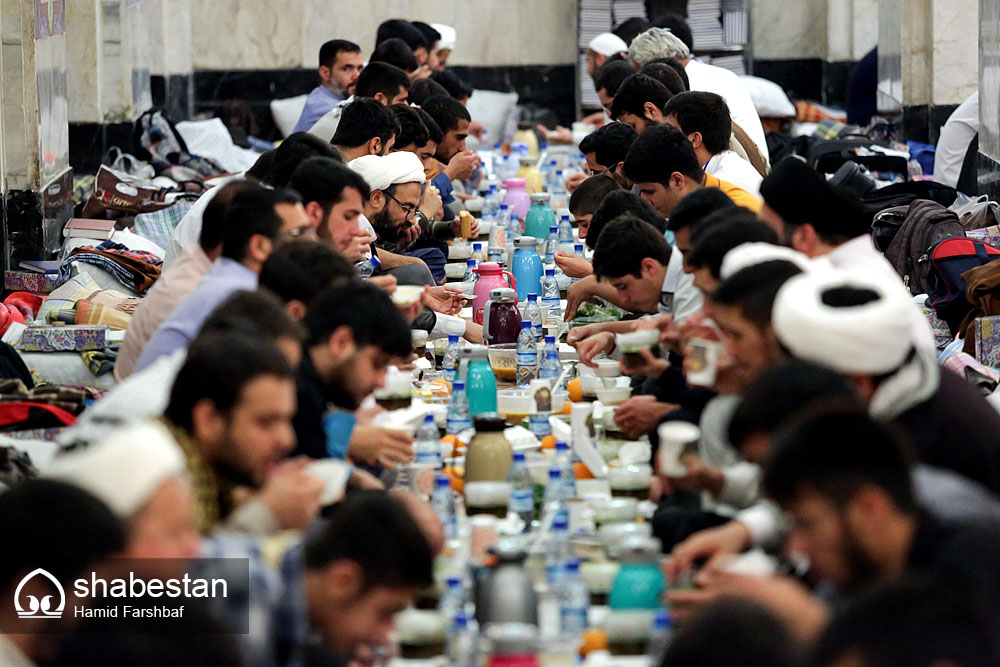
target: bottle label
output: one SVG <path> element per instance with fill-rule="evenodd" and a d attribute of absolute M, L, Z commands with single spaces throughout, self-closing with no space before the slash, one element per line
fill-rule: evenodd
<path fill-rule="evenodd" d="M 552 434 L 552 428 L 549 422 L 549 413 L 537 413 L 529 415 L 529 429 L 539 439 Z"/>
<path fill-rule="evenodd" d="M 457 374 L 457 368 L 449 368 L 445 367 L 443 370 L 443 376 L 446 381 L 450 384 L 454 382 L 456 378 Z"/>
<path fill-rule="evenodd" d="M 517 376 L 517 381 L 519 386 L 527 386 L 536 375 L 537 365 L 537 351 L 519 352 L 516 354 Z"/>
<path fill-rule="evenodd" d="M 561 619 L 561 629 L 564 634 L 579 635 L 583 633 L 587 627 L 587 611 L 586 607 L 576 607 L 562 606 L 560 615 Z"/>
<path fill-rule="evenodd" d="M 511 512 L 517 513 L 534 512 L 534 505 L 533 490 L 531 487 L 523 489 L 514 488 L 510 497 L 509 508 Z"/>
<path fill-rule="evenodd" d="M 461 431 L 472 427 L 472 421 L 468 418 L 464 418 L 448 416 L 446 430 L 448 434 L 457 434 Z"/>
<path fill-rule="evenodd" d="M 440 452 L 433 452 L 428 451 L 424 452 L 418 452 L 414 460 L 418 463 L 431 463 L 438 467 L 442 466 L 442 462 Z"/>

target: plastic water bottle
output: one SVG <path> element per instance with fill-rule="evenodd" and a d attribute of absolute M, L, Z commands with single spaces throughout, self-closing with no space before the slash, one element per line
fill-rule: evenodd
<path fill-rule="evenodd" d="M 656 611 L 653 628 L 647 646 L 647 655 L 649 658 L 649 664 L 654 665 L 661 665 L 663 657 L 673 637 L 673 624 L 668 612 L 664 608 Z"/>
<path fill-rule="evenodd" d="M 547 191 L 551 192 L 555 182 L 555 177 L 557 169 L 557 160 L 550 160 L 541 167 L 541 172 L 545 186 Z"/>
<path fill-rule="evenodd" d="M 471 417 L 468 401 L 465 392 L 465 383 L 456 379 L 453 383 L 452 395 L 448 405 L 446 430 L 448 434 L 457 434 L 465 429 L 472 428 L 473 424 Z"/>
<path fill-rule="evenodd" d="M 565 184 L 565 178 L 562 170 L 557 170 L 553 180 L 552 186 L 549 189 L 551 197 L 550 201 L 553 208 L 562 208 L 568 205 L 568 195 Z"/>
<path fill-rule="evenodd" d="M 516 374 L 518 387 L 528 388 L 532 380 L 536 378 L 538 369 L 538 360 L 537 343 L 530 320 L 524 319 L 522 323 L 522 328 L 517 340 L 516 355 Z"/>
<path fill-rule="evenodd" d="M 447 622 L 451 623 L 459 612 L 465 610 L 465 591 L 461 577 L 454 575 L 446 577 L 446 584 L 438 605 L 438 610 L 442 616 Z"/>
<path fill-rule="evenodd" d="M 483 246 L 482 242 L 474 242 L 473 245 L 473 250 L 471 258 L 478 263 L 487 261 L 486 251 Z"/>
<path fill-rule="evenodd" d="M 457 521 L 455 509 L 455 502 L 449 477 L 439 473 L 435 479 L 435 486 L 431 496 L 430 504 L 443 526 L 446 539 L 457 539 Z"/>
<path fill-rule="evenodd" d="M 555 266 L 554 255 L 558 249 L 558 228 L 555 226 L 550 226 L 548 235 L 543 242 L 544 266 Z"/>
<path fill-rule="evenodd" d="M 433 463 L 438 470 L 442 467 L 442 462 L 438 430 L 432 414 L 427 414 L 424 419 L 423 423 L 417 432 L 414 445 L 416 463 Z"/>
<path fill-rule="evenodd" d="M 559 594 L 560 600 L 560 612 L 561 630 L 563 635 L 578 637 L 587 629 L 587 617 L 589 605 L 589 591 L 579 572 L 579 559 L 571 558 L 566 562 Z M 653 662 L 652 666 L 657 667 L 660 662 Z"/>
<path fill-rule="evenodd" d="M 459 343 L 457 334 L 449 334 L 448 339 L 448 343 L 442 361 L 442 368 L 445 380 L 450 383 L 454 383 L 457 378 L 459 367 L 461 360 L 461 349 Z"/>
<path fill-rule="evenodd" d="M 531 322 L 533 332 L 535 336 L 536 340 L 542 340 L 544 334 L 543 323 L 543 318 L 541 309 L 538 303 L 538 295 L 530 292 L 527 296 L 528 301 L 524 313 L 524 319 Z"/>
<path fill-rule="evenodd" d="M 550 589 L 556 589 L 561 584 L 565 573 L 565 565 L 569 556 L 568 531 L 568 512 L 564 511 L 555 516 L 552 523 L 546 548 L 546 578 Z"/>
<path fill-rule="evenodd" d="M 511 214 L 507 227 L 508 235 L 508 239 L 512 240 L 524 234 L 524 227 L 523 222 L 516 214 Z"/>
<path fill-rule="evenodd" d="M 530 472 L 525 463 L 525 456 L 523 452 L 513 452 L 513 463 L 507 480 L 512 484 L 512 489 L 508 507 L 509 513 L 516 514 L 525 524 L 524 532 L 529 532 L 534 515 L 534 483 Z"/>
<path fill-rule="evenodd" d="M 452 623 L 451 629 L 448 635 L 447 648 L 448 665 L 452 667 L 475 667 L 478 663 L 478 634 L 470 624 L 468 615 L 464 610 L 457 613 Z"/>
<path fill-rule="evenodd" d="M 561 217 L 558 227 L 558 240 L 560 244 L 568 243 L 568 244 L 572 245 L 574 240 L 572 225 L 568 215 L 564 214 Z"/>
<path fill-rule="evenodd" d="M 484 221 L 492 222 L 495 219 L 498 207 L 495 195 L 496 191 L 496 185 L 490 185 L 484 198 L 482 210 L 481 214 Z"/>
<path fill-rule="evenodd" d="M 381 263 L 377 256 L 374 253 L 369 259 L 358 262 L 355 266 L 358 273 L 361 279 L 366 279 L 371 277 L 381 264 Z"/>
<path fill-rule="evenodd" d="M 583 258 L 585 257 L 584 248 L 583 244 L 578 243 L 573 245 L 573 252 L 572 254 L 578 257 Z M 576 283 L 581 279 L 574 276 L 571 280 L 571 283 Z"/>
<path fill-rule="evenodd" d="M 543 521 L 550 526 L 559 516 L 564 516 L 568 522 L 568 496 L 563 482 L 562 471 L 554 464 L 549 471 L 549 478 L 545 490 L 543 500 Z"/>
<path fill-rule="evenodd" d="M 543 351 L 544 357 L 540 364 L 539 373 L 539 377 L 554 382 L 558 379 L 561 372 L 561 367 L 558 352 L 554 350 Z"/>
<path fill-rule="evenodd" d="M 499 225 L 505 229 L 508 229 L 510 224 L 510 212 L 508 204 L 499 204 L 496 215 L 495 224 Z"/>
<path fill-rule="evenodd" d="M 544 346 L 542 351 L 543 355 L 546 355 L 550 352 L 555 352 L 558 361 L 558 349 L 555 342 L 555 336 L 550 335 L 546 335 L 544 338 Z"/>
<path fill-rule="evenodd" d="M 555 270 L 552 268 L 546 268 L 542 286 L 542 303 L 543 315 L 545 319 L 551 322 L 561 322 L 562 318 L 559 287 L 555 277 Z"/>
<path fill-rule="evenodd" d="M 573 467 L 572 456 L 565 441 L 558 441 L 556 444 L 556 454 L 553 468 L 558 469 L 564 492 L 566 496 L 565 500 L 570 500 L 576 496 L 575 480 L 575 473 Z"/>
<path fill-rule="evenodd" d="M 472 258 L 466 260 L 467 266 L 463 279 L 465 283 L 471 282 L 475 283 L 478 279 L 479 275 L 475 270 L 477 267 L 477 260 Z"/>

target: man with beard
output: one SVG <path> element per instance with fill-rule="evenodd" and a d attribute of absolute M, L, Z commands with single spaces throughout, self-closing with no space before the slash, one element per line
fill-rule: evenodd
<path fill-rule="evenodd" d="M 304 160 L 294 172 L 289 182 L 289 188 L 297 192 L 303 199 L 306 214 L 316 226 L 319 239 L 352 262 L 359 262 L 369 249 L 370 237 L 368 232 L 360 228 L 359 221 L 363 211 L 363 201 L 369 198 L 370 189 L 362 177 L 342 163 L 330 158 L 317 157 Z"/>
<path fill-rule="evenodd" d="M 322 44 L 319 54 L 319 67 L 318 71 L 321 81 L 320 85 L 310 92 L 302 112 L 293 132 L 307 131 L 323 116 L 348 97 L 354 94 L 356 82 L 363 66 L 363 60 L 360 47 L 350 41 L 335 39 Z"/>
<path fill-rule="evenodd" d="M 332 288 L 313 302 L 304 320 L 308 335 L 298 373 L 298 408 L 293 421 L 297 438 L 296 452 L 315 458 L 345 458 L 354 422 L 354 414 L 364 398 L 383 385 L 387 367 L 394 357 L 409 357 L 411 348 L 409 327 L 386 293 L 370 284 L 353 281 Z M 413 456 L 409 445 L 392 449 L 381 449 L 374 458 L 352 448 L 351 457 L 364 463 L 393 463 L 407 461 Z"/>
<path fill-rule="evenodd" d="M 237 495 L 241 486 L 260 490 L 247 504 L 257 500 L 257 511 L 265 510 L 272 520 L 272 528 L 304 528 L 318 512 L 322 482 L 302 472 L 304 461 L 281 463 L 296 444 L 292 421 L 296 410 L 295 377 L 288 360 L 274 342 L 259 340 L 248 333 L 220 332 L 200 336 L 190 348 L 187 357 L 174 382 L 164 416 L 165 424 L 184 452 L 188 474 L 195 492 L 197 524 L 200 532 L 205 533 L 230 520 L 237 510 Z M 287 501 L 290 493 L 298 499 L 290 507 Z"/>

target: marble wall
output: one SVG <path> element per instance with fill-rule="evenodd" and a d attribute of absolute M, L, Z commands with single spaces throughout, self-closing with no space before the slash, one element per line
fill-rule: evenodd
<path fill-rule="evenodd" d="M 834 62 L 858 60 L 875 45 L 877 37 L 877 9 L 879 0 L 810 0 L 806 2 L 788 2 L 784 0 L 751 0 L 754 59 L 772 60 L 804 59 L 815 58 Z"/>
<path fill-rule="evenodd" d="M 378 24 L 387 18 L 399 17 L 449 24 L 456 28 L 458 40 L 450 60 L 455 65 L 483 66 L 575 63 L 576 0 L 413 0 L 373 0 L 369 2 L 331 2 L 323 0 L 215 0 L 210 3 L 199 3 L 193 11 L 192 34 L 194 68 L 198 70 L 228 70 L 314 68 L 319 48 L 326 40 L 343 37 L 356 41 L 366 53 L 372 50 Z"/>
<path fill-rule="evenodd" d="M 933 79 L 930 93 L 931 103 L 937 105 L 959 104 L 978 89 L 978 43 L 975 37 L 975 28 L 978 24 L 978 12 L 979 0 L 934 0 L 932 12 L 933 27 L 932 32 L 933 39 L 932 52 Z"/>
<path fill-rule="evenodd" d="M 979 149 L 981 153 L 994 161 L 994 165 L 1000 161 L 1000 0 L 979 0 L 979 79 L 980 101 L 980 124 Z"/>

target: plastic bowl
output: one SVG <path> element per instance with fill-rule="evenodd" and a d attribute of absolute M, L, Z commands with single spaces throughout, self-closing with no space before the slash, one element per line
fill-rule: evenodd
<path fill-rule="evenodd" d="M 471 243 L 457 243 L 448 247 L 448 260 L 468 260 L 472 255 L 472 247 Z"/>
<path fill-rule="evenodd" d="M 621 375 L 620 368 L 620 362 L 615 359 L 609 359 L 605 358 L 595 360 L 597 367 L 595 370 L 597 376 L 604 378 L 612 378 Z"/>
<path fill-rule="evenodd" d="M 516 343 L 506 343 L 504 344 L 491 345 L 487 347 L 488 357 L 490 365 L 493 370 L 495 375 L 498 380 L 511 381 L 516 381 Z"/>
<path fill-rule="evenodd" d="M 628 400 L 631 396 L 632 391 L 631 387 L 615 387 L 611 388 L 597 387 L 596 392 L 597 398 L 605 405 L 619 405 Z"/>
<path fill-rule="evenodd" d="M 464 276 L 467 269 L 467 264 L 457 262 L 445 263 L 445 275 L 447 279 L 454 280 L 461 280 Z"/>
<path fill-rule="evenodd" d="M 467 508 L 500 507 L 506 507 L 511 493 L 511 484 L 507 482 L 484 481 L 480 482 L 469 482 L 464 485 L 463 491 Z"/>

